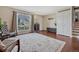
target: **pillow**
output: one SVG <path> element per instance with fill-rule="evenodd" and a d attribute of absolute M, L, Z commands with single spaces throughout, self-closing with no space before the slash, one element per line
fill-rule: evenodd
<path fill-rule="evenodd" d="M 2 43 L 0 39 L 0 51 L 5 51 L 5 45 L 3 43 L 3 41 Z"/>

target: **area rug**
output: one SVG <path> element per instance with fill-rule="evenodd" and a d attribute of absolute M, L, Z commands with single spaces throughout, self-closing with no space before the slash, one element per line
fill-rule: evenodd
<path fill-rule="evenodd" d="M 28 34 L 20 35 L 15 38 L 21 39 L 20 40 L 20 51 L 23 52 L 57 52 L 61 51 L 65 44 L 65 42 L 63 41 L 58 40 L 54 38 L 49 37 L 41 34 L 35 33 L 30 33 Z"/>

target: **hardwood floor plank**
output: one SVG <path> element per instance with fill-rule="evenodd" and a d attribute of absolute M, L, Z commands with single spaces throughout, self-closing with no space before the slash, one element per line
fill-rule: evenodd
<path fill-rule="evenodd" d="M 60 40 L 67 42 L 66 43 L 63 49 L 62 48 L 62 52 L 79 52 L 79 39 L 77 38 L 71 37 L 73 38 L 61 35 L 58 35 L 55 33 L 45 31 L 41 31 L 37 33 L 39 33 L 53 38 Z"/>

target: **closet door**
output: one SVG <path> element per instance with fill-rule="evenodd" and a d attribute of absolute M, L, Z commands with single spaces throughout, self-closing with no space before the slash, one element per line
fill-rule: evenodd
<path fill-rule="evenodd" d="M 68 11 L 64 11 L 63 14 L 63 27 L 62 25 L 63 29 L 63 35 L 70 36 L 71 34 L 71 30 L 72 24 L 70 23 L 72 23 L 71 10 L 66 10 Z"/>
<path fill-rule="evenodd" d="M 63 21 L 63 13 L 61 12 L 62 13 L 58 13 L 56 18 L 57 26 L 57 34 L 59 34 L 63 35 L 62 25 Z"/>
<path fill-rule="evenodd" d="M 71 36 L 72 28 L 72 23 L 71 10 L 67 10 L 65 11 L 59 12 L 57 16 L 57 34 L 59 34 L 67 36 Z"/>

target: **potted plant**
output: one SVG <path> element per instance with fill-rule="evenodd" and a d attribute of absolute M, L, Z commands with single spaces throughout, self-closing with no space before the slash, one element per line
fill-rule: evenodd
<path fill-rule="evenodd" d="M 0 20 L 0 32 L 2 27 L 3 26 L 1 17 Z"/>

